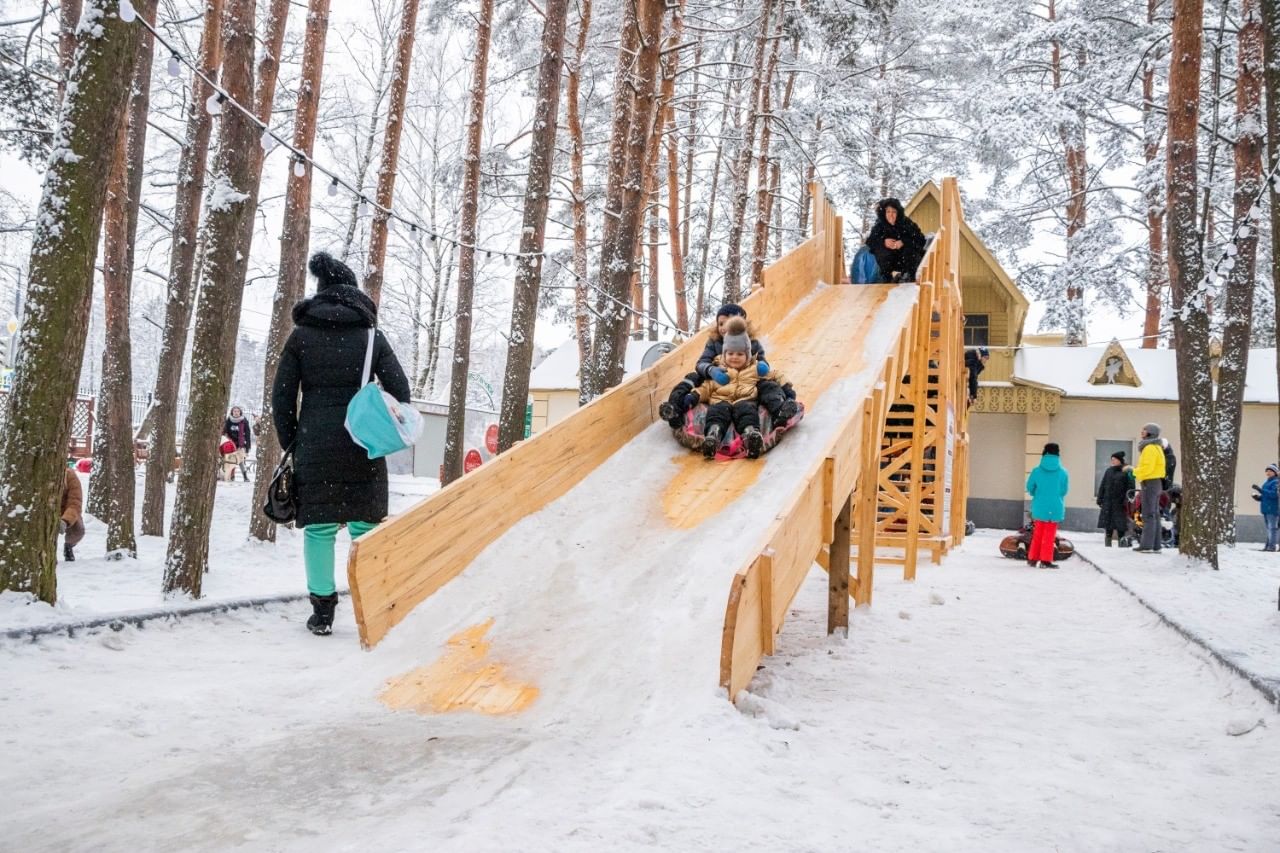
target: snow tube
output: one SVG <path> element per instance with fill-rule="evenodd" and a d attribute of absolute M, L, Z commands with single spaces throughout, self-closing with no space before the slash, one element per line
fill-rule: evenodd
<path fill-rule="evenodd" d="M 222 455 L 227 455 L 235 452 L 236 446 L 234 442 L 228 439 L 223 441 L 220 445 L 219 450 Z"/>
<path fill-rule="evenodd" d="M 855 284 L 868 284 L 881 282 L 882 278 L 876 259 L 865 245 L 855 255 L 851 268 L 851 281 Z"/>
<path fill-rule="evenodd" d="M 1003 538 L 999 545 L 999 550 L 1004 557 L 1026 561 L 1032 532 L 1029 527 L 1024 527 L 1015 534 Z M 1055 537 L 1054 560 L 1059 561 L 1067 559 L 1074 555 L 1075 551 L 1073 543 L 1068 539 L 1059 536 Z"/>
<path fill-rule="evenodd" d="M 705 429 L 705 424 L 708 408 L 707 404 L 699 404 L 686 413 L 684 428 L 672 430 L 676 440 L 683 446 L 691 450 L 701 452 Z M 783 434 L 796 426 L 803 418 L 805 410 L 803 404 L 797 401 L 797 413 L 787 422 L 775 426 L 764 406 L 759 406 L 759 416 L 764 442 L 763 450 L 766 454 L 778 443 Z M 721 461 L 746 458 L 747 453 L 743 440 L 730 425 L 727 435 L 723 438 L 715 459 Z"/>

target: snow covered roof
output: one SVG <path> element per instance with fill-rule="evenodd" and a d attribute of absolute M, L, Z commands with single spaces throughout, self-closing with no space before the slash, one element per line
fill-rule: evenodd
<path fill-rule="evenodd" d="M 1061 389 L 1066 397 L 1174 401 L 1178 399 L 1175 350 L 1170 349 L 1123 348 L 1141 383 L 1138 387 L 1121 384 L 1092 384 L 1090 380 L 1107 350 L 1107 346 L 1079 347 L 1057 347 L 1025 346 L 1016 351 L 1013 370 L 1014 381 L 1023 380 Z M 1280 393 L 1277 388 L 1276 352 L 1274 348 L 1250 349 L 1246 374 L 1245 403 L 1280 403 Z"/>
<path fill-rule="evenodd" d="M 570 339 L 547 356 L 531 373 L 529 386 L 531 390 L 579 390 L 579 363 L 577 340 Z M 627 343 L 624 365 L 624 375 L 629 376 L 639 371 L 645 354 L 659 343 L 654 341 L 638 341 L 632 340 Z"/>

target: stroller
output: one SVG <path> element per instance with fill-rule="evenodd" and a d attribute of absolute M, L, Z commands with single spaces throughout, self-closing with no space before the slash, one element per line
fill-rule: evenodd
<path fill-rule="evenodd" d="M 1161 531 L 1160 541 L 1162 548 L 1177 548 L 1176 523 L 1176 505 L 1174 497 L 1175 490 L 1180 498 L 1181 488 L 1175 485 L 1171 490 L 1162 491 L 1159 502 L 1159 519 Z M 1143 518 L 1141 503 L 1141 491 L 1131 490 L 1127 493 L 1130 521 L 1130 531 L 1128 537 L 1132 544 L 1140 541 L 1143 528 Z"/>
<path fill-rule="evenodd" d="M 1006 537 L 1000 542 L 999 549 L 1001 554 L 1007 558 L 1027 561 L 1027 552 L 1031 542 L 1033 527 L 1031 523 L 1027 522 L 1014 534 Z M 1054 561 L 1061 561 L 1069 558 L 1075 554 L 1074 544 L 1063 536 L 1056 536 L 1054 546 Z"/>

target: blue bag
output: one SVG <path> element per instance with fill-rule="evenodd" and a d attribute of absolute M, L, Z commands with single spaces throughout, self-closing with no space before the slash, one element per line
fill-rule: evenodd
<path fill-rule="evenodd" d="M 421 434 L 423 426 L 420 414 L 414 409 L 400 403 L 374 383 L 371 369 L 376 330 L 371 327 L 361 377 L 365 383 L 348 404 L 344 426 L 355 443 L 365 449 L 370 459 L 377 459 L 405 449 L 415 444 Z"/>
<path fill-rule="evenodd" d="M 881 274 L 876 259 L 869 249 L 864 245 L 856 254 L 852 264 L 851 275 L 852 282 L 857 284 L 881 283 Z"/>

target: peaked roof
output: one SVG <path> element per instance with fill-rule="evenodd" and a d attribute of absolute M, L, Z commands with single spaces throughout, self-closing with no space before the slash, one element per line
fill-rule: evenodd
<path fill-rule="evenodd" d="M 1006 295 L 1013 307 L 1013 318 L 1017 331 L 1017 339 L 1020 340 L 1024 321 L 1030 306 L 1030 302 L 1013 281 L 968 223 L 962 215 L 961 220 L 961 238 L 970 245 L 990 270 L 997 285 Z M 934 181 L 929 180 L 915 194 L 905 207 L 908 216 L 927 198 L 932 198 L 938 205 L 941 211 L 942 199 L 940 189 Z"/>
<path fill-rule="evenodd" d="M 548 391 L 553 390 L 579 390 L 579 360 L 577 342 L 571 338 L 549 354 L 531 372 L 529 386 L 530 390 Z M 659 343 L 654 341 L 642 341 L 628 340 L 624 358 L 624 375 L 629 376 L 640 370 L 642 360 L 647 352 Z"/>
<path fill-rule="evenodd" d="M 1127 354 L 1117 339 L 1113 339 L 1107 346 L 1088 380 L 1092 385 L 1126 385 L 1140 388 L 1142 381 Z"/>

